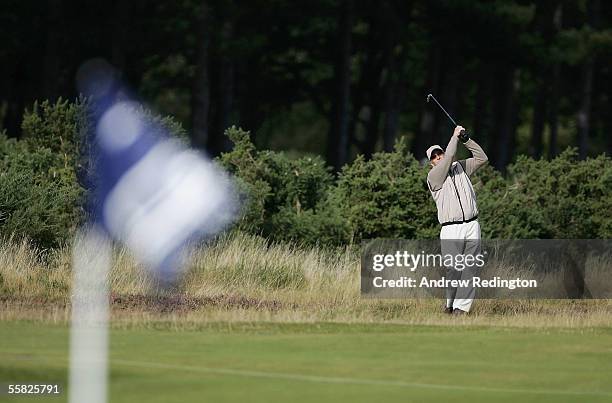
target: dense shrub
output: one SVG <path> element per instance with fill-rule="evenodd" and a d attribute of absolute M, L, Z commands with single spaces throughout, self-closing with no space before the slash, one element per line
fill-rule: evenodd
<path fill-rule="evenodd" d="M 314 209 L 304 210 L 298 213 L 290 208 L 284 207 L 278 213 L 274 215 L 271 221 L 270 232 L 272 238 L 279 240 L 290 240 L 311 245 L 315 244 L 335 246 L 348 244 L 351 240 L 351 229 L 340 209 L 340 205 L 334 195 L 331 191 Z"/>
<path fill-rule="evenodd" d="M 399 141 L 392 153 L 377 153 L 369 161 L 360 156 L 341 170 L 336 179 L 320 157 L 291 158 L 282 152 L 258 151 L 245 131 L 233 126 L 225 132 L 234 144 L 233 150 L 220 156 L 219 162 L 235 175 L 244 208 L 237 225 L 240 229 L 282 241 L 289 240 L 307 244 L 338 245 L 358 242 L 363 239 L 380 237 L 407 238 L 434 238 L 439 235 L 436 208 L 426 185 L 427 166 L 422 166 L 407 151 L 405 143 Z M 88 158 L 87 134 L 92 132 L 89 103 L 82 99 L 73 103 L 66 101 L 36 103 L 23 117 L 23 140 L 14 140 L 0 133 L 0 233 L 25 235 L 44 247 L 54 247 L 67 240 L 84 217 L 84 205 L 87 194 L 83 178 L 91 176 L 95 163 Z M 612 160 L 604 155 L 582 161 L 578 160 L 575 150 L 569 149 L 551 161 L 519 157 L 516 163 L 509 166 L 506 178 L 489 166 L 482 167 L 472 179 L 477 195 L 484 238 L 612 238 L 612 220 L 607 210 L 612 203 Z M 153 128 L 186 141 L 186 132 L 174 120 L 143 109 L 142 113 Z"/>
<path fill-rule="evenodd" d="M 226 132 L 234 146 L 233 151 L 222 154 L 220 163 L 237 176 L 240 189 L 243 193 L 244 211 L 239 224 L 240 228 L 279 240 L 291 240 L 309 243 L 327 243 L 336 244 L 345 243 L 347 239 L 347 228 L 336 210 L 338 206 L 331 202 L 329 193 L 333 180 L 330 170 L 320 157 L 304 157 L 290 160 L 283 152 L 257 151 L 249 137 L 249 133 L 232 126 Z"/>
<path fill-rule="evenodd" d="M 87 114 L 87 102 L 82 99 L 72 103 L 61 98 L 53 104 L 48 101 L 34 103 L 32 109 L 25 112 L 22 123 L 22 135 L 25 140 L 40 148 L 45 148 L 57 154 L 62 155 L 64 159 L 75 159 L 79 157 L 81 140 L 89 128 L 89 122 Z"/>
<path fill-rule="evenodd" d="M 0 137 L 0 233 L 4 235 L 15 234 L 28 237 L 41 247 L 55 247 L 69 239 L 76 228 L 84 219 L 88 184 L 94 176 L 95 159 L 89 158 L 91 149 L 92 109 L 86 99 L 79 99 L 74 102 L 60 99 L 53 103 L 48 101 L 34 103 L 31 109 L 25 112 L 22 123 L 22 136 L 21 140 L 9 139 L 4 132 Z M 143 108 L 141 112 L 150 127 L 173 136 L 186 140 L 186 133 L 179 124 L 169 117 L 161 117 Z"/>
<path fill-rule="evenodd" d="M 66 157 L 47 148 L 34 146 L 31 142 L 8 139 L 3 134 L 0 138 L 0 216 L 0 232 L 5 235 L 16 234 L 27 236 L 43 247 L 57 246 L 68 238 L 82 218 L 82 203 L 84 199 L 84 191 L 78 184 L 74 168 Z"/>
<path fill-rule="evenodd" d="M 426 184 L 427 169 L 419 165 L 418 161 L 407 151 L 405 142 L 401 141 L 396 144 L 394 151 L 390 153 L 376 153 L 371 160 L 366 161 L 361 155 L 351 164 L 344 166 L 334 190 L 337 194 L 341 213 L 349 225 L 353 242 L 369 238 L 385 237 L 390 238 L 428 238 L 437 236 L 436 210 Z"/>
<path fill-rule="evenodd" d="M 482 213 L 483 232 L 489 238 L 610 238 L 612 221 L 607 209 L 612 203 L 612 162 L 609 157 L 602 155 L 594 159 L 578 160 L 576 150 L 570 148 L 551 161 L 533 159 L 522 156 L 508 170 L 508 175 L 505 180 L 498 174 L 487 178 L 479 193 L 479 208 Z"/>
<path fill-rule="evenodd" d="M 77 179 L 78 171 L 83 170 L 83 160 L 80 140 L 88 129 L 87 104 L 83 99 L 73 103 L 61 99 L 54 103 L 47 102 L 35 103 L 31 109 L 25 112 L 22 124 L 23 140 L 8 139 L 4 133 L 0 138 L 0 232 L 5 235 L 16 234 L 27 236 L 42 247 L 54 247 L 67 240 L 82 220 L 85 191 Z"/>
<path fill-rule="evenodd" d="M 244 131 L 232 127 L 227 133 L 235 144 L 235 149 L 221 158 L 242 183 L 245 193 L 250 195 L 241 224 L 242 228 L 263 234 L 274 239 L 290 239 L 308 243 L 341 244 L 379 237 L 434 238 L 439 235 L 436 208 L 426 185 L 426 177 L 429 167 L 423 167 L 407 151 L 404 142 L 399 142 L 392 153 L 376 153 L 370 161 L 360 156 L 344 167 L 335 182 L 319 158 L 290 159 L 282 153 L 257 151 Z M 579 162 L 575 150 L 569 149 L 551 161 L 519 157 L 516 163 L 508 167 L 506 178 L 487 164 L 471 178 L 477 194 L 483 237 L 515 239 L 544 238 L 611 238 L 612 220 L 607 212 L 612 202 L 612 165 L 609 157 L 604 155 Z"/>
<path fill-rule="evenodd" d="M 233 151 L 221 155 L 220 163 L 232 173 L 236 176 L 239 190 L 243 205 L 243 210 L 239 225 L 242 228 L 249 231 L 256 231 L 261 228 L 268 216 L 266 209 L 266 200 L 271 193 L 271 187 L 262 177 L 266 168 L 264 162 L 258 158 L 258 153 L 249 137 L 249 133 L 237 128 L 234 127 L 227 129 L 226 134 L 234 144 Z"/>

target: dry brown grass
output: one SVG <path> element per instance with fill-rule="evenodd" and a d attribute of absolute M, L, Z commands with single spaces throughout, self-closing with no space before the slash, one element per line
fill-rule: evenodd
<path fill-rule="evenodd" d="M 171 293 L 155 291 L 147 274 L 124 249 L 116 249 L 110 277 L 113 300 L 113 322 L 115 326 L 169 324 L 179 327 L 214 322 L 299 322 L 394 323 L 436 325 L 470 325 L 483 326 L 591 328 L 612 326 L 612 302 L 608 300 L 476 300 L 472 314 L 466 317 L 450 317 L 441 313 L 441 301 L 432 299 L 408 300 L 380 300 L 361 298 L 359 292 L 359 251 L 351 248 L 331 250 L 283 244 L 270 244 L 261 238 L 236 233 L 220 238 L 208 247 L 194 250 L 191 257 L 191 267 L 180 288 Z M 25 241 L 6 239 L 0 245 L 0 320 L 22 319 L 67 322 L 70 314 L 71 252 L 69 247 L 54 251 L 40 251 Z"/>

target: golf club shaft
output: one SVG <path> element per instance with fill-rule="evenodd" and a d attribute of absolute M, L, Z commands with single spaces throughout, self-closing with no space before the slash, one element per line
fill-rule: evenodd
<path fill-rule="evenodd" d="M 435 102 L 446 115 L 450 120 L 453 124 L 455 126 L 457 126 L 457 124 L 455 121 L 444 108 L 431 93 L 429 95 Z"/>

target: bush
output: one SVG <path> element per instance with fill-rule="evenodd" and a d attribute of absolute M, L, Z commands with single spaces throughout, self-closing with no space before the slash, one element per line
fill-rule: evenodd
<path fill-rule="evenodd" d="M 345 219 L 340 210 L 340 204 L 334 198 L 334 194 L 330 192 L 314 209 L 302 210 L 299 214 L 290 208 L 283 208 L 271 219 L 271 229 L 275 230 L 273 238 L 279 240 L 290 240 L 309 245 L 335 246 L 348 244 L 351 240 L 349 224 Z"/>
<path fill-rule="evenodd" d="M 304 157 L 297 159 L 291 159 L 281 152 L 265 151 L 257 151 L 249 137 L 249 133 L 233 126 L 225 132 L 235 146 L 231 152 L 222 154 L 220 158 L 221 164 L 237 176 L 245 207 L 238 227 L 250 232 L 257 233 L 276 240 L 289 240 L 310 243 L 340 244 L 347 242 L 346 227 L 334 210 L 335 205 L 328 199 L 333 180 L 330 170 L 320 157 Z"/>
<path fill-rule="evenodd" d="M 419 165 L 418 161 L 408 152 L 404 141 L 399 141 L 391 153 L 376 153 L 371 160 L 367 161 L 362 156 L 358 156 L 353 163 L 345 166 L 342 170 L 335 190 L 340 206 L 339 210 L 350 227 L 350 239 L 355 242 L 371 238 L 431 238 L 437 236 L 436 208 L 426 184 L 427 169 Z"/>
<path fill-rule="evenodd" d="M 232 151 L 221 156 L 221 163 L 237 176 L 245 196 L 245 210 L 239 225 L 242 229 L 261 234 L 275 240 L 290 240 L 310 244 L 340 245 L 376 237 L 401 237 L 408 238 L 437 236 L 435 206 L 430 201 L 430 197 L 425 181 L 426 172 L 406 150 L 405 144 L 400 142 L 393 153 L 377 153 L 370 162 L 360 156 L 350 165 L 345 166 L 335 184 L 329 169 L 319 157 L 304 157 L 292 160 L 283 153 L 268 151 L 257 151 L 249 138 L 248 133 L 234 127 L 226 132 L 235 145 Z"/>
<path fill-rule="evenodd" d="M 490 238 L 544 238 L 575 239 L 610 238 L 612 222 L 607 211 L 612 202 L 612 166 L 610 158 L 604 155 L 580 161 L 575 149 L 569 149 L 551 161 L 532 159 L 521 155 L 515 163 L 508 168 L 508 177 L 504 180 L 500 177 L 488 182 L 480 192 L 479 207 L 483 213 L 483 232 Z"/>
<path fill-rule="evenodd" d="M 34 103 L 32 109 L 25 111 L 22 123 L 22 140 L 15 140 L 4 137 L 0 138 L 0 151 L 2 158 L 0 165 L 0 192 L 5 196 L 0 203 L 1 218 L 0 229 L 4 234 L 14 233 L 26 236 L 42 247 L 55 247 L 69 239 L 84 217 L 84 206 L 86 198 L 85 183 L 88 168 L 86 144 L 87 135 L 90 131 L 90 110 L 88 102 L 83 98 L 71 103 L 61 98 L 54 103 L 47 101 Z"/>
<path fill-rule="evenodd" d="M 238 225 L 240 229 L 279 241 L 292 241 L 305 244 L 342 245 L 368 238 L 436 238 L 439 234 L 435 204 L 426 185 L 427 167 L 423 167 L 408 153 L 404 142 L 398 142 L 392 153 L 376 153 L 370 161 L 360 156 L 343 168 L 336 179 L 320 157 L 315 156 L 293 159 L 281 152 L 257 151 L 247 132 L 233 126 L 225 132 L 234 144 L 233 150 L 220 156 L 219 160 L 236 178 L 244 208 Z M 35 103 L 31 111 L 24 113 L 22 140 L 14 140 L 0 133 L 0 233 L 25 235 L 43 247 L 53 247 L 65 242 L 84 218 L 84 206 L 87 194 L 84 178 L 95 172 L 93 163 L 88 160 L 91 116 L 89 104 L 83 98 L 73 103 L 61 99 L 56 102 Z M 483 238 L 612 238 L 612 221 L 608 213 L 612 200 L 612 163 L 606 155 L 579 161 L 575 150 L 569 149 L 551 161 L 519 157 L 516 163 L 508 167 L 508 175 L 504 177 L 490 166 L 483 167 L 471 178 L 477 194 Z M 171 118 L 163 118 L 143 108 L 143 114 L 154 129 L 186 140 L 185 130 Z"/>
<path fill-rule="evenodd" d="M 84 200 L 84 189 L 78 185 L 75 170 L 65 156 L 43 147 L 35 147 L 31 142 L 8 139 L 3 134 L 0 138 L 0 152 L 2 156 L 0 161 L 0 232 L 4 235 L 18 234 L 28 237 L 41 247 L 54 247 L 66 241 L 83 217 L 82 205 Z"/>
<path fill-rule="evenodd" d="M 368 162 L 361 155 L 344 167 L 335 182 L 320 158 L 289 159 L 282 153 L 256 150 L 245 131 L 233 127 L 227 133 L 235 144 L 234 150 L 222 156 L 223 164 L 235 174 L 249 197 L 240 227 L 276 240 L 292 240 L 310 244 L 317 243 L 331 245 L 354 243 L 366 238 L 435 238 L 439 236 L 436 208 L 426 184 L 426 177 L 429 167 L 422 167 L 407 151 L 404 142 L 398 142 L 393 153 L 376 153 Z M 611 238 L 612 221 L 606 211 L 612 203 L 612 165 L 609 157 L 602 155 L 596 158 L 579 161 L 575 150 L 569 149 L 551 161 L 537 160 L 522 156 L 509 168 L 506 178 L 487 164 L 472 177 L 478 200 L 483 238 L 527 239 L 534 238 Z"/>
<path fill-rule="evenodd" d="M 249 137 L 249 133 L 235 127 L 231 127 L 224 132 L 234 144 L 234 148 L 231 152 L 222 154 L 218 161 L 227 169 L 237 177 L 238 189 L 243 206 L 242 216 L 238 225 L 243 229 L 253 232 L 257 232 L 263 225 L 269 214 L 266 213 L 266 201 L 271 193 L 271 187 L 262 177 L 266 168 L 263 162 L 258 157 L 258 153 Z"/>
<path fill-rule="evenodd" d="M 60 98 L 55 102 L 35 102 L 32 108 L 24 113 L 21 140 L 9 139 L 4 135 L 0 136 L 0 228 L 2 234 L 15 234 L 28 237 L 41 247 L 55 247 L 69 239 L 78 225 L 84 220 L 88 184 L 95 180 L 95 160 L 91 158 L 92 122 L 92 110 L 89 102 L 82 98 L 72 102 Z M 141 113 L 152 129 L 186 141 L 186 133 L 179 124 L 169 117 L 161 117 L 142 107 Z"/>

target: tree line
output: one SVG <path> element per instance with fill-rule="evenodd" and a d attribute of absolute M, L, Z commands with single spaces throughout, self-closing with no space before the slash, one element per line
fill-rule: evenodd
<path fill-rule="evenodd" d="M 391 151 L 397 137 L 405 137 L 413 154 L 420 158 L 429 144 L 446 142 L 452 129 L 445 116 L 424 101 L 430 91 L 484 145 L 494 166 L 502 171 L 520 154 L 551 159 L 568 146 L 577 146 L 580 158 L 612 151 L 610 96 L 612 41 L 612 6 L 600 0 L 488 1 L 447 0 L 382 0 L 378 2 L 351 0 L 292 1 L 288 0 L 209 0 L 76 2 L 72 0 L 3 1 L 0 55 L 0 118 L 8 136 L 20 137 L 24 109 L 30 108 L 35 100 L 77 96 L 73 78 L 80 64 L 91 57 L 103 56 L 119 69 L 132 89 L 161 113 L 173 115 L 189 130 L 193 144 L 217 155 L 231 147 L 223 132 L 234 123 L 252 131 L 258 146 L 321 154 L 336 171 L 360 153 L 368 160 L 376 151 Z"/>

